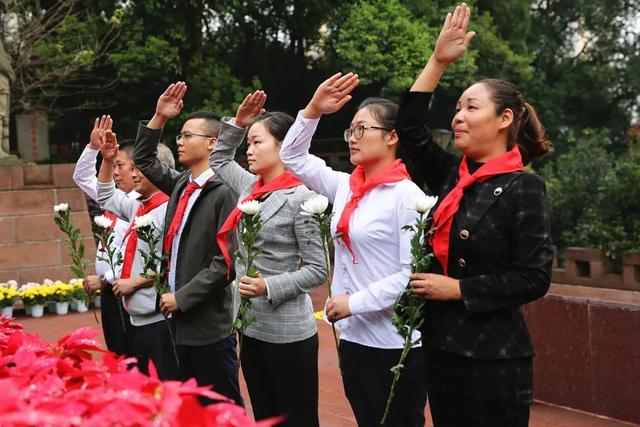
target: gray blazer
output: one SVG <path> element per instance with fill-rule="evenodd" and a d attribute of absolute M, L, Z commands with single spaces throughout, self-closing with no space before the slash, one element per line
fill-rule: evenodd
<path fill-rule="evenodd" d="M 261 211 L 263 226 L 256 238 L 256 244 L 264 251 L 255 261 L 256 266 L 266 280 L 270 296 L 252 298 L 251 314 L 257 319 L 246 331 L 246 336 L 272 343 L 289 343 L 303 340 L 316 334 L 316 324 L 309 292 L 325 282 L 325 261 L 319 237 L 311 234 L 315 227 L 301 213 L 300 205 L 316 194 L 302 185 L 297 187 L 273 192 L 264 199 Z M 210 164 L 217 176 L 242 200 L 249 194 L 258 177 L 247 171 L 234 161 L 235 153 L 242 140 L 236 136 L 244 133 L 245 129 L 223 122 L 219 140 L 211 157 Z M 245 274 L 245 269 L 240 260 L 235 260 L 236 282 Z M 238 310 L 240 299 L 237 285 L 234 289 L 234 314 Z M 237 135 L 228 139 L 223 135 Z"/>

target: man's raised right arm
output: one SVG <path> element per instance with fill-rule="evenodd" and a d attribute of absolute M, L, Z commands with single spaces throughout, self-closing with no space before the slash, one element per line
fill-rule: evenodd
<path fill-rule="evenodd" d="M 171 194 L 177 183 L 180 173 L 162 164 L 157 158 L 157 146 L 160 141 L 163 129 L 168 120 L 176 116 L 181 112 L 183 105 L 182 97 L 186 91 L 186 83 L 178 82 L 170 85 L 158 99 L 155 113 L 150 121 L 140 121 L 134 148 L 134 156 L 136 167 L 159 189 L 166 194 Z"/>

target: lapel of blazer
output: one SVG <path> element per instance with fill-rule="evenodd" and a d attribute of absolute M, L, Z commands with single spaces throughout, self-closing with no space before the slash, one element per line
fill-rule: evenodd
<path fill-rule="evenodd" d="M 280 190 L 272 192 L 262 204 L 261 214 L 261 218 L 264 223 L 271 218 L 284 204 L 287 200 L 287 196 L 295 191 L 295 188 L 290 188 L 288 189 Z"/>
<path fill-rule="evenodd" d="M 505 194 L 507 190 L 516 179 L 521 176 L 523 172 L 508 173 L 510 174 L 499 175 L 481 183 L 475 183 L 476 189 L 476 196 L 471 202 L 471 206 L 465 206 L 465 215 L 457 217 L 460 227 L 465 229 L 472 230 L 479 221 L 496 202 Z"/>

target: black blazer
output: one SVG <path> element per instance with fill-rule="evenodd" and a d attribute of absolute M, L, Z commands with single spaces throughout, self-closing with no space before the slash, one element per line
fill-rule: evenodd
<path fill-rule="evenodd" d="M 485 359 L 503 359 L 533 356 L 533 349 L 520 306 L 545 295 L 549 288 L 553 253 L 544 181 L 539 176 L 524 172 L 514 172 L 493 177 L 481 183 L 476 183 L 466 189 L 459 209 L 454 217 L 451 231 L 448 264 L 447 268 L 449 276 L 460 280 L 462 300 L 449 302 L 427 301 L 422 331 L 424 343 L 445 351 L 469 357 Z M 396 127 L 402 146 L 414 164 L 413 173 L 416 179 L 422 180 L 441 201 L 457 184 L 461 157 L 443 149 L 432 140 L 431 133 L 426 124 L 431 93 L 410 92 L 405 95 L 399 111 Z M 442 274 L 443 268 L 434 257 L 432 272 Z"/>
<path fill-rule="evenodd" d="M 232 195 L 231 190 L 215 177 L 204 186 L 189 215 L 180 238 L 178 254 L 175 263 L 176 273 L 175 280 L 176 290 L 175 295 L 180 311 L 174 315 L 176 328 L 176 343 L 183 345 L 205 345 L 217 342 L 229 336 L 233 331 L 232 294 L 229 282 L 226 264 L 216 240 L 216 234 L 236 204 L 236 198 Z M 157 160 L 157 146 L 163 131 L 146 128 L 146 122 L 140 122 L 135 144 L 134 156 L 136 165 L 149 181 L 170 197 L 166 212 L 164 233 L 166 233 L 175 214 L 181 193 L 188 183 L 190 171 L 180 173 L 163 165 Z"/>

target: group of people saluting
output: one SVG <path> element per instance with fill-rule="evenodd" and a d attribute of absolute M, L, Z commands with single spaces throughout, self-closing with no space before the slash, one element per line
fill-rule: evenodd
<path fill-rule="evenodd" d="M 464 54 L 475 33 L 467 31 L 470 13 L 464 2 L 447 15 L 431 57 L 399 105 L 380 97 L 362 101 L 344 134 L 354 171 L 350 174 L 333 170 L 309 151 L 318 120 L 346 105 L 359 82 L 357 73 L 335 74 L 321 84 L 305 108 L 294 118 L 283 112 L 265 112 L 266 94 L 260 90 L 246 96 L 233 119 L 221 119 L 209 111 L 188 114 L 176 141 L 183 172 L 176 172 L 171 155 L 159 144 L 165 123 L 181 113 L 187 86 L 183 81 L 171 84 L 159 98 L 153 119 L 140 123 L 134 144 L 118 143 L 108 116 L 98 120 L 74 175 L 79 185 L 114 217 L 117 242 L 125 261 L 115 278 L 105 271 L 84 281 L 88 290 L 103 289 L 103 325 L 109 349 L 137 357 L 139 369 L 147 371 L 151 359 L 163 379 L 192 378 L 243 405 L 238 382 L 238 366 L 242 367 L 256 420 L 285 414 L 284 426 L 318 426 L 318 336 L 309 293 L 325 282 L 323 250 L 300 206 L 315 194 L 326 195 L 332 206 L 332 232 L 342 236 L 334 242 L 333 295 L 325 304 L 324 317 L 340 331 L 339 353 L 344 390 L 359 426 L 379 426 L 392 377 L 390 369 L 398 360 L 404 342 L 391 323 L 392 306 L 407 286 L 426 303 L 420 343 L 409 352 L 386 426 L 423 426 L 427 395 L 435 426 L 527 426 L 532 398 L 532 347 L 520 306 L 543 296 L 549 288 L 552 253 L 549 219 L 543 179 L 525 170 L 525 165 L 549 152 L 550 146 L 535 112 L 512 83 L 493 79 L 479 81 L 465 90 L 458 101 L 452 124 L 459 156 L 436 145 L 427 126 L 430 99 L 444 70 Z M 425 193 L 414 181 L 423 182 L 439 202 L 432 211 L 435 232 L 427 247 L 436 255 L 430 273 L 411 273 L 410 234 L 402 227 L 416 222 L 418 213 L 407 208 L 408 201 Z M 157 295 L 143 274 L 133 218 L 148 213 L 164 237 L 155 250 L 167 254 L 169 293 Z M 263 225 L 255 241 L 261 252 L 254 262 L 261 276 L 248 278 L 242 263 L 225 256 L 231 247 L 246 250 L 232 238 L 240 217 L 239 201 L 260 200 Z M 255 321 L 245 330 L 240 362 L 233 324 L 240 298 L 250 298 Z M 167 329 L 161 320 L 171 314 L 181 366 L 176 366 Z M 116 309 L 121 297 L 131 323 L 121 331 Z M 248 171 L 234 160 L 238 148 L 246 138 Z M 97 178 L 89 172 L 99 150 L 104 158 Z"/>

